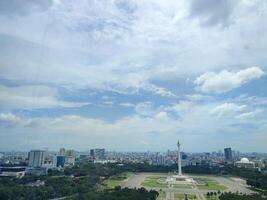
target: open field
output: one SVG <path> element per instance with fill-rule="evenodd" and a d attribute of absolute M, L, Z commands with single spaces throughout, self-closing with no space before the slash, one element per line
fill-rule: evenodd
<path fill-rule="evenodd" d="M 195 180 L 199 182 L 202 182 L 206 185 L 202 185 L 196 186 L 199 188 L 197 189 L 204 190 L 213 190 L 218 191 L 218 190 L 222 191 L 227 189 L 227 187 L 218 183 L 217 181 L 211 178 L 203 177 L 198 177 L 200 178 L 195 178 Z"/>
<path fill-rule="evenodd" d="M 205 198 L 206 196 L 206 200 L 219 200 L 219 195 L 213 196 L 215 195 L 211 196 L 207 196 L 206 194 Z"/>
<path fill-rule="evenodd" d="M 175 198 L 180 200 L 184 200 L 187 195 L 187 198 L 191 200 L 192 198 L 192 200 L 197 199 L 196 195 L 190 194 L 175 194 L 174 196 Z"/>
<path fill-rule="evenodd" d="M 124 173 L 123 173 L 117 176 L 112 177 L 104 181 L 103 184 L 105 188 L 112 189 L 116 187 L 117 186 L 121 186 L 122 182 L 126 181 L 126 180 L 132 176 L 132 173 L 128 173 L 126 172 Z"/>
<path fill-rule="evenodd" d="M 159 176 L 147 176 L 143 182 L 141 184 L 142 186 L 150 188 L 167 188 L 168 186 L 167 184 L 163 183 L 158 183 L 158 181 L 157 183 L 158 179 L 163 178 L 165 177 Z"/>
<path fill-rule="evenodd" d="M 127 180 L 122 183 L 122 187 L 137 188 L 144 187 L 148 189 L 152 188 L 159 191 L 160 193 L 158 200 L 179 200 L 184 198 L 184 194 L 188 194 L 189 199 L 194 196 L 196 200 L 218 200 L 218 198 L 214 196 L 209 198 L 206 196 L 207 192 L 217 192 L 218 190 L 222 191 L 241 192 L 245 194 L 250 194 L 254 192 L 242 181 L 242 182 L 238 179 L 234 179 L 231 177 L 227 177 L 207 175 L 188 175 L 196 180 L 201 182 L 206 185 L 201 186 L 191 185 L 176 185 L 178 184 L 173 185 L 161 183 L 156 182 L 160 178 L 169 176 L 168 174 L 160 173 L 136 173 Z"/>
<path fill-rule="evenodd" d="M 169 186 L 175 188 L 187 189 L 191 189 L 192 187 L 192 185 L 184 184 L 173 184 Z"/>
<path fill-rule="evenodd" d="M 163 191 L 160 191 L 159 194 L 158 199 L 165 199 L 166 195 L 167 194 Z"/>

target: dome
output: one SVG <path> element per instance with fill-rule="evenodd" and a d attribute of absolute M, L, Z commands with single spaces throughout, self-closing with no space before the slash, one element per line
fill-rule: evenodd
<path fill-rule="evenodd" d="M 240 161 L 240 162 L 245 163 L 249 163 L 249 162 L 248 158 L 242 158 Z"/>

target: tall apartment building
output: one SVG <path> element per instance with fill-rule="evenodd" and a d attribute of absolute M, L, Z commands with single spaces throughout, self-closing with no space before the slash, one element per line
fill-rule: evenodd
<path fill-rule="evenodd" d="M 42 167 L 42 166 L 44 163 L 45 155 L 45 151 L 41 150 L 31 150 L 29 153 L 29 164 L 27 164 L 31 167 Z"/>
<path fill-rule="evenodd" d="M 90 155 L 93 159 L 104 160 L 105 158 L 105 149 L 91 149 L 90 151 Z"/>

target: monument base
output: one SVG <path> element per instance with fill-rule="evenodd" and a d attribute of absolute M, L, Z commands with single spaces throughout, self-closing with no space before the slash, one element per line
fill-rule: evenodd
<path fill-rule="evenodd" d="M 196 182 L 191 178 L 187 176 L 181 175 L 170 175 L 172 176 L 168 176 L 166 179 L 166 183 L 171 184 L 195 184 Z"/>

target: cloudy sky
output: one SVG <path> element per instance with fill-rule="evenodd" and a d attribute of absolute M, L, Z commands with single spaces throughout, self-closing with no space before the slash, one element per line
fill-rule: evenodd
<path fill-rule="evenodd" d="M 175 148 L 176 141 L 180 138 L 184 151 L 209 151 L 218 150 L 228 146 L 244 152 L 267 152 L 267 33 L 267 2 L 263 0 L 178 0 L 30 0 L 26 1 L 16 0 L 0 1 L 0 150 L 28 150 L 34 148 L 47 148 L 55 151 L 61 147 L 85 150 L 96 147 L 103 147 L 109 150 L 128 151 L 162 151 Z"/>

